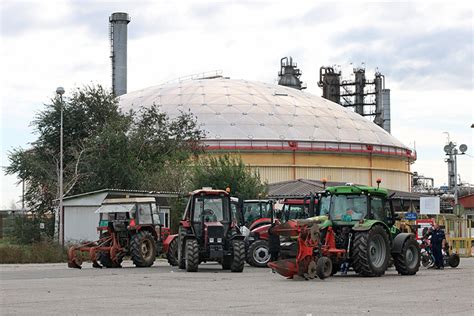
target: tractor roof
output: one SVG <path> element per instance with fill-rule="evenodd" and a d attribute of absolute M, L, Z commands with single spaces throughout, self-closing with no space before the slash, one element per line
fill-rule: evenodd
<path fill-rule="evenodd" d="M 102 204 L 120 204 L 139 203 L 156 203 L 156 199 L 153 197 L 130 197 L 128 198 L 115 198 L 105 199 Z"/>
<path fill-rule="evenodd" d="M 326 192 L 332 194 L 356 194 L 367 193 L 386 196 L 389 194 L 388 193 L 387 189 L 367 186 L 346 185 L 344 186 L 337 186 L 327 187 L 325 191 Z"/>
<path fill-rule="evenodd" d="M 281 204 L 292 205 L 299 205 L 310 204 L 310 200 L 308 199 L 304 200 L 306 199 L 301 198 L 297 199 L 298 198 L 292 198 L 294 199 L 286 198 L 288 199 L 284 199 L 281 203 L 280 201 Z"/>
<path fill-rule="evenodd" d="M 209 188 L 201 188 L 203 189 L 198 189 L 191 192 L 190 193 L 192 196 L 201 194 L 208 195 L 217 195 L 224 194 L 225 196 L 229 196 L 229 193 L 224 190 L 220 190 Z"/>

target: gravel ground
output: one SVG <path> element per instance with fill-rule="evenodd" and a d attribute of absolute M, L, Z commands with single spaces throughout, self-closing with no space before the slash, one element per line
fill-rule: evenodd
<path fill-rule="evenodd" d="M 474 315 L 473 302 L 474 258 L 462 258 L 460 266 L 456 269 L 434 270 L 421 268 L 416 276 L 399 276 L 393 268 L 388 270 L 385 276 L 377 278 L 362 278 L 350 272 L 347 276 L 336 275 L 325 280 L 287 280 L 268 269 L 246 266 L 243 273 L 233 273 L 221 270 L 220 265 L 209 263 L 200 265 L 198 273 L 187 273 L 169 265 L 164 261 L 158 261 L 151 268 L 134 268 L 131 262 L 125 261 L 123 269 L 92 269 L 90 263 L 85 263 L 82 270 L 68 269 L 66 264 L 44 264 L 0 265 L 0 315 L 80 315 L 91 314 L 198 315 L 325 315 L 329 314 L 352 315 L 356 314 L 385 315 Z"/>

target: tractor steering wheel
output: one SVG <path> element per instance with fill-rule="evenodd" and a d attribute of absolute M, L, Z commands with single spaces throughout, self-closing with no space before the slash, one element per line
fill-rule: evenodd
<path fill-rule="evenodd" d="M 213 210 L 211 209 L 204 209 L 202 215 L 203 213 L 204 221 L 207 222 L 212 222 L 217 221 L 217 218 Z"/>

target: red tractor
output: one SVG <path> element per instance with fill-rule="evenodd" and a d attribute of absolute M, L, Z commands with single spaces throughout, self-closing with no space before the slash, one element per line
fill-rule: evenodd
<path fill-rule="evenodd" d="M 169 236 L 165 243 L 165 248 L 168 248 L 168 259 L 172 265 L 176 262 L 180 269 L 185 269 L 189 272 L 197 272 L 200 262 L 215 261 L 219 262 L 224 270 L 230 269 L 233 272 L 242 272 L 244 267 L 245 259 L 245 249 L 244 238 L 237 224 L 238 218 L 236 220 L 229 194 L 223 190 L 215 190 L 208 188 L 205 188 L 191 192 L 182 220 L 180 221 L 178 234 Z M 177 256 L 174 254 L 177 249 Z"/>
<path fill-rule="evenodd" d="M 105 200 L 103 205 L 95 212 L 99 214 L 99 225 L 97 229 L 100 234 L 99 240 L 94 242 L 88 242 L 75 246 L 70 247 L 68 251 L 68 266 L 72 268 L 81 268 L 82 260 L 82 253 L 88 253 L 94 268 L 116 268 L 121 267 L 122 260 L 126 256 L 130 256 L 134 264 L 138 267 L 148 267 L 154 264 L 156 256 L 162 253 L 163 245 L 163 239 L 169 234 L 169 230 L 163 227 L 161 223 L 155 199 L 153 198 L 125 198 L 123 199 L 113 199 Z"/>

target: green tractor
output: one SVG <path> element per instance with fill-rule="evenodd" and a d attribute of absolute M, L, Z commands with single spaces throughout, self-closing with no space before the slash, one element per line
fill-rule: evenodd
<path fill-rule="evenodd" d="M 400 275 L 415 275 L 420 267 L 420 247 L 413 234 L 401 233 L 394 224 L 397 218 L 393 210 L 392 202 L 387 190 L 379 187 L 381 181 L 377 179 L 378 187 L 350 185 L 327 187 L 319 196 L 319 218 L 325 219 L 319 226 L 321 236 L 322 250 L 327 253 L 330 260 L 325 267 L 327 276 L 337 273 L 341 266 L 345 268 L 352 267 L 357 274 L 369 277 L 383 275 L 389 266 L 390 255 L 393 259 L 393 264 Z"/>

